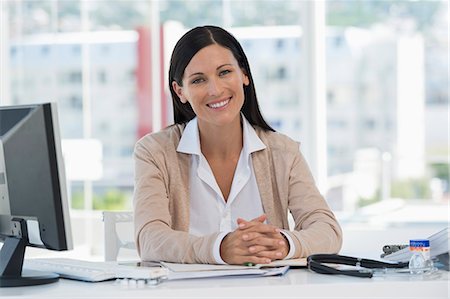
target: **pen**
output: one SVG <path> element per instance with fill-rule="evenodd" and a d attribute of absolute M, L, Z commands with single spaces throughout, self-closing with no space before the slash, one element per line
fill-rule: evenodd
<path fill-rule="evenodd" d="M 248 267 L 254 266 L 254 264 L 250 262 L 246 262 L 245 264 L 244 262 L 244 266 L 250 266 Z"/>

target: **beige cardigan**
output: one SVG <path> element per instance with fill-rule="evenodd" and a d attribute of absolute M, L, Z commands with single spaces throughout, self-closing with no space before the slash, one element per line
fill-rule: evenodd
<path fill-rule="evenodd" d="M 186 263 L 216 263 L 213 254 L 213 244 L 219 232 L 201 237 L 189 235 L 189 174 L 191 155 L 176 152 L 185 125 L 173 125 L 157 133 L 146 135 L 136 143 L 134 155 L 135 163 L 135 182 L 134 205 L 135 237 L 138 251 L 142 260 L 149 261 L 164 261 Z M 304 257 L 314 253 L 337 253 L 342 245 L 342 231 L 336 219 L 316 187 L 313 178 L 296 142 L 283 135 L 255 127 L 255 131 L 267 148 L 252 154 L 252 161 L 264 210 L 267 216 L 268 223 L 288 231 L 288 210 L 292 213 L 295 223 L 295 229 L 288 232 L 294 241 L 296 250 L 293 258 Z"/>

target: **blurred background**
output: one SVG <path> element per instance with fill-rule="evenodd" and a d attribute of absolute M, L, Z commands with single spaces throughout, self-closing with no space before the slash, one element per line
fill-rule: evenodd
<path fill-rule="evenodd" d="M 395 229 L 411 229 L 428 234 L 449 225 L 449 1 L 394 1 L 203 0 L 1 0 L 0 7 L 0 106 L 53 101 L 58 103 L 60 124 L 69 190 L 75 247 L 86 255 L 99 255 L 103 251 L 101 214 L 102 210 L 130 210 L 132 206 L 133 184 L 133 146 L 141 136 L 172 124 L 172 110 L 167 78 L 168 63 L 174 44 L 187 30 L 199 25 L 211 24 L 225 27 L 240 41 L 249 58 L 263 115 L 273 128 L 299 141 L 321 191 L 343 225 L 345 235 L 370 231 L 383 235 Z"/>

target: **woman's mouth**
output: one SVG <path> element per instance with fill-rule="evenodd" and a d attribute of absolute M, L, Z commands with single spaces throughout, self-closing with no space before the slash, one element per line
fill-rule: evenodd
<path fill-rule="evenodd" d="M 228 100 L 224 100 L 219 102 L 208 104 L 206 105 L 209 107 L 213 109 L 218 109 L 223 107 L 227 105 L 230 101 L 230 99 L 226 99 Z"/>

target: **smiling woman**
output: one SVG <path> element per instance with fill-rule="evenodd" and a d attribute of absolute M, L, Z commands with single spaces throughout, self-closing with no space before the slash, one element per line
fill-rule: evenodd
<path fill-rule="evenodd" d="M 247 76 L 239 66 L 231 51 L 217 44 L 213 44 L 202 49 L 194 56 L 185 69 L 185 74 L 180 85 L 175 81 L 171 82 L 173 88 L 183 104 L 189 103 L 197 117 L 200 131 L 205 130 L 210 125 L 216 126 L 231 125 L 240 126 L 240 111 L 244 102 L 244 97 L 243 86 L 249 86 L 249 80 Z"/>
<path fill-rule="evenodd" d="M 173 101 L 175 124 L 159 132 L 144 136 L 135 146 L 135 192 L 134 203 L 135 235 L 138 250 L 142 260 L 190 263 L 216 263 L 221 264 L 268 263 L 274 260 L 304 257 L 314 253 L 335 253 L 340 249 L 342 241 L 341 228 L 317 188 L 297 143 L 286 136 L 275 132 L 265 121 L 260 112 L 249 64 L 241 46 L 233 36 L 222 28 L 211 26 L 204 26 L 191 29 L 176 44 L 172 55 L 169 73 L 169 83 Z M 289 230 L 288 211 L 292 214 L 295 221 L 295 230 Z"/>

